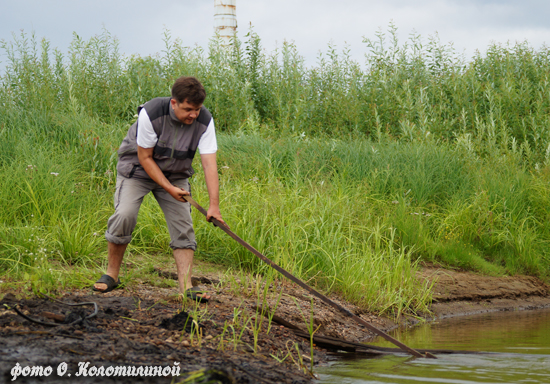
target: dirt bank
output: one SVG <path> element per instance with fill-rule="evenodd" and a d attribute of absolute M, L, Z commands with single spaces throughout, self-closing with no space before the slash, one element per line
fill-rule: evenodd
<path fill-rule="evenodd" d="M 190 378 L 191 373 L 200 376 L 205 368 L 208 374 L 226 378 L 220 382 L 257 383 L 308 383 L 314 381 L 310 373 L 312 352 L 308 341 L 287 327 L 258 314 L 257 306 L 277 309 L 266 314 L 291 323 L 307 332 L 307 324 L 313 324 L 316 334 L 354 342 L 370 341 L 372 334 L 287 281 L 270 287 L 264 298 L 261 282 L 252 278 L 223 280 L 222 274 L 208 273 L 198 282 L 214 295 L 207 305 L 197 306 L 176 296 L 174 288 L 156 288 L 144 281 L 107 294 L 95 294 L 90 290 L 66 292 L 58 298 L 66 303 L 96 302 L 98 306 L 97 316 L 89 317 L 94 310 L 92 305 L 73 307 L 43 298 L 26 296 L 17 292 L 7 293 L 0 302 L 0 339 L 3 345 L 0 355 L 0 382 L 12 382 L 12 370 L 18 363 L 22 372 L 15 382 L 82 383 L 111 382 L 121 383 L 150 382 L 154 380 L 143 373 L 171 373 L 166 377 L 154 377 L 155 382 L 172 382 L 172 374 L 177 367 L 182 376 L 173 381 L 178 383 Z M 532 277 L 487 277 L 464 272 L 445 270 L 427 265 L 418 276 L 434 282 L 433 315 L 439 318 L 498 310 L 534 309 L 550 306 L 550 287 Z M 394 322 L 369 314 L 335 297 L 330 297 L 377 327 L 386 331 L 396 326 Z M 25 367 L 52 367 L 52 373 L 47 377 L 37 378 L 23 375 Z M 313 348 L 313 365 L 327 360 L 327 349 Z M 139 374 L 133 377 L 113 376 L 116 367 L 129 374 L 133 368 Z M 39 324 L 23 318 L 15 309 L 35 320 L 51 323 L 62 320 L 57 326 Z M 173 272 L 163 270 L 162 277 L 172 279 Z"/>
<path fill-rule="evenodd" d="M 431 265 L 426 265 L 419 274 L 420 278 L 435 282 L 433 293 L 433 302 L 431 309 L 435 318 L 442 318 L 496 311 L 519 310 L 529 310 L 550 307 L 550 287 L 535 277 L 523 276 L 509 276 L 501 277 L 483 276 L 469 272 L 455 271 L 441 268 Z"/>

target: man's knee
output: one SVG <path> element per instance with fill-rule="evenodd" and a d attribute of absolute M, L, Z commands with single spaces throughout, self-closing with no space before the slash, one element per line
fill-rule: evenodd
<path fill-rule="evenodd" d="M 108 241 L 117 244 L 128 244 L 131 240 L 133 231 L 137 223 L 137 213 L 132 210 L 121 209 L 117 209 L 113 215 L 109 219 L 107 225 L 107 229 L 105 236 Z"/>

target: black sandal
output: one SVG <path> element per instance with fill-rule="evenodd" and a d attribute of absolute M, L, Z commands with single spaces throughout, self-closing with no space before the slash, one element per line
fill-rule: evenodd
<path fill-rule="evenodd" d="M 208 299 L 197 295 L 207 293 L 203 291 L 198 287 L 193 287 L 191 288 L 186 290 L 186 297 L 191 299 L 200 303 L 206 303 L 210 300 Z"/>
<path fill-rule="evenodd" d="M 107 288 L 103 290 L 92 287 L 93 291 L 101 292 L 102 293 L 106 293 L 116 289 L 121 283 L 119 278 L 115 283 L 115 280 L 110 276 L 106 274 L 103 274 L 98 281 L 94 284 L 101 283 L 106 284 Z"/>

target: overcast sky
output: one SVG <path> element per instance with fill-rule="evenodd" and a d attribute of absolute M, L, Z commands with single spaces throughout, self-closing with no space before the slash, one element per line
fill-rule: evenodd
<path fill-rule="evenodd" d="M 362 41 L 364 37 L 374 38 L 377 30 L 386 30 L 391 20 L 397 26 L 400 39 L 404 40 L 413 32 L 417 32 L 426 40 L 437 33 L 442 43 L 453 42 L 455 48 L 470 58 L 477 49 L 483 53 L 491 42 L 503 43 L 527 40 L 535 49 L 550 41 L 550 1 L 536 0 L 419 0 L 415 1 L 395 0 L 282 0 L 278 1 L 258 0 L 237 0 L 237 14 L 239 36 L 242 40 L 251 23 L 262 40 L 262 45 L 269 53 L 285 40 L 293 41 L 309 65 L 315 64 L 319 52 L 325 52 L 330 41 L 341 51 L 348 44 L 354 58 L 362 62 L 367 49 Z M 159 53 L 163 50 L 163 30 L 169 30 L 173 37 L 179 37 L 185 45 L 207 47 L 209 39 L 213 36 L 214 0 L 87 0 L 0 0 L 0 39 L 11 41 L 12 33 L 33 32 L 40 39 L 44 37 L 66 54 L 74 32 L 86 40 L 106 29 L 120 41 L 120 51 L 127 55 L 135 54 L 144 55 Z M 5 62 L 5 53 L 0 51 L 0 61 Z"/>

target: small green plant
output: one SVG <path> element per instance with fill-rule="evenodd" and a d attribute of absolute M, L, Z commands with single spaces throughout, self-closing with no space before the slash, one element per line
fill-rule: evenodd
<path fill-rule="evenodd" d="M 216 337 L 219 339 L 218 342 L 217 350 L 221 351 L 225 351 L 226 344 L 230 341 L 226 341 L 225 337 L 228 332 L 230 325 L 228 321 L 225 321 L 223 327 L 221 334 Z"/>
<path fill-rule="evenodd" d="M 300 369 L 304 371 L 304 373 L 309 373 L 307 368 L 303 362 L 303 358 L 300 351 L 298 343 L 288 340 L 285 345 L 286 353 L 278 350 L 276 355 L 271 354 L 270 356 L 278 362 L 282 363 L 290 358 L 295 365 Z M 298 356 L 294 357 L 294 355 L 295 354 Z"/>
<path fill-rule="evenodd" d="M 295 348 L 296 354 L 296 358 L 294 358 L 294 354 L 289 355 L 292 360 L 296 366 L 300 369 L 302 369 L 304 373 L 308 373 L 313 374 L 313 370 L 308 370 L 307 366 L 304 364 L 303 357 L 300 350 L 299 345 L 298 343 L 294 342 L 293 345 L 294 350 Z M 287 348 L 288 350 L 288 345 Z"/>
<path fill-rule="evenodd" d="M 203 334 L 203 329 L 200 325 L 200 323 L 210 318 L 211 314 L 209 313 L 208 306 L 200 303 L 194 300 L 189 300 L 182 294 L 180 294 L 182 301 L 182 311 L 183 311 L 189 314 L 184 325 L 180 340 L 181 342 L 184 338 L 189 321 L 193 322 L 189 326 L 190 330 L 189 339 L 192 346 L 201 347 L 204 335 Z"/>
<path fill-rule="evenodd" d="M 311 298 L 309 315 L 307 317 L 302 310 L 297 301 L 293 296 L 295 303 L 298 308 L 308 331 L 310 339 L 310 368 L 309 372 L 313 375 L 314 369 L 313 371 L 314 363 L 314 334 L 318 331 L 322 324 L 320 324 L 315 328 L 314 306 L 314 302 L 313 298 Z M 302 363 L 304 362 L 301 360 L 299 361 Z"/>
<path fill-rule="evenodd" d="M 233 351 L 237 351 L 238 348 L 242 341 L 243 334 L 247 331 L 249 323 L 251 322 L 251 318 L 247 316 L 245 312 L 241 308 L 243 304 L 242 302 L 238 308 L 234 308 L 233 318 L 232 321 L 225 321 L 221 334 L 218 336 L 219 340 L 217 349 L 223 351 L 226 349 L 227 344 L 232 344 Z M 232 333 L 229 335 L 230 331 Z"/>
<path fill-rule="evenodd" d="M 267 317 L 268 322 L 266 328 L 266 336 L 270 333 L 274 314 L 282 296 L 282 289 L 278 295 L 275 304 L 273 308 L 269 308 L 268 303 L 268 299 L 273 281 L 273 277 L 268 277 L 262 280 L 258 274 L 256 281 L 255 289 L 256 291 L 256 310 L 253 317 L 252 330 L 254 343 L 253 348 L 255 353 L 257 354 L 259 337 L 263 330 L 264 319 Z"/>

